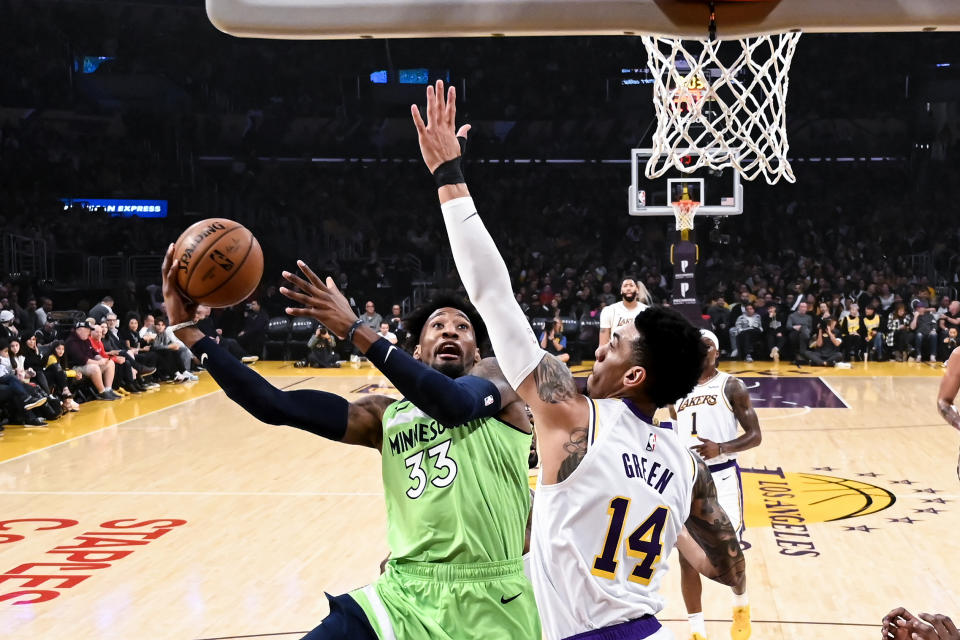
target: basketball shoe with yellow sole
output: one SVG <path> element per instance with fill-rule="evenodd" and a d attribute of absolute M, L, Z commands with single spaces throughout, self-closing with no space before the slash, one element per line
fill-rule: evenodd
<path fill-rule="evenodd" d="M 731 629 L 731 636 L 732 640 L 748 640 L 751 635 L 750 606 L 733 607 L 733 619 Z"/>

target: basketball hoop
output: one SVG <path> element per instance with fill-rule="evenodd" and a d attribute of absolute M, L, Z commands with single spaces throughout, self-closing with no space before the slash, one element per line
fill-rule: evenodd
<path fill-rule="evenodd" d="M 747 181 L 762 175 L 769 184 L 774 184 L 782 178 L 790 182 L 796 181 L 787 157 L 788 145 L 785 114 L 789 70 L 800 32 L 793 32 L 749 37 L 738 40 L 687 40 L 666 36 L 642 36 L 654 81 L 654 104 L 658 126 L 653 136 L 652 151 L 644 172 L 650 180 L 659 177 L 672 168 L 688 173 L 704 167 L 715 169 L 733 167 Z M 695 163 L 685 163 L 677 150 L 690 148 L 699 152 Z"/>
<path fill-rule="evenodd" d="M 680 231 L 687 230 L 692 230 L 694 227 L 694 218 L 701 204 L 699 201 L 684 199 L 679 201 L 675 201 L 671 203 L 674 213 L 676 221 L 676 230 Z"/>

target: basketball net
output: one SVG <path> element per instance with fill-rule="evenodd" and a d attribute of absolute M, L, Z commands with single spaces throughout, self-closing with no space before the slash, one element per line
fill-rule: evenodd
<path fill-rule="evenodd" d="M 676 230 L 681 231 L 683 240 L 688 240 L 689 233 L 694 227 L 694 219 L 697 211 L 702 203 L 691 199 L 685 186 L 680 200 L 672 202 L 671 205 L 674 211 L 676 224 Z"/>
<path fill-rule="evenodd" d="M 648 179 L 658 178 L 673 167 L 688 174 L 703 167 L 714 169 L 733 167 L 747 181 L 763 175 L 768 184 L 774 184 L 782 178 L 792 183 L 795 179 L 787 157 L 788 147 L 785 112 L 789 70 L 800 32 L 759 36 L 729 41 L 716 40 L 686 41 L 666 36 L 642 36 L 653 81 L 657 128 L 653 136 L 652 153 L 644 171 Z M 676 153 L 679 148 L 698 152 L 691 156 Z"/>

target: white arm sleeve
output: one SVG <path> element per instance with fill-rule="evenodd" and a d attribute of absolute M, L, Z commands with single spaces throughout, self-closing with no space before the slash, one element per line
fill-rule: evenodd
<path fill-rule="evenodd" d="M 486 324 L 497 361 L 511 387 L 516 389 L 539 364 L 546 352 L 542 350 L 528 321 L 514 297 L 507 267 L 478 214 L 472 198 L 464 196 L 442 204 L 443 215 L 457 269 L 471 301 L 475 306 Z"/>

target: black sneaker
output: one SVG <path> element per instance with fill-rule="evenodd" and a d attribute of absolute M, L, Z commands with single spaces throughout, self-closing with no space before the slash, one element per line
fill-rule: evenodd
<path fill-rule="evenodd" d="M 98 398 L 102 400 L 109 401 L 114 401 L 120 398 L 110 390 L 106 390 L 98 394 Z"/>
<path fill-rule="evenodd" d="M 148 367 L 144 369 L 138 374 L 141 378 L 144 377 L 150 376 L 156 373 L 156 368 L 154 367 Z"/>
<path fill-rule="evenodd" d="M 31 410 L 38 407 L 43 406 L 47 401 L 47 396 L 40 396 L 32 397 L 27 399 L 24 403 L 23 408 L 26 410 Z"/>
<path fill-rule="evenodd" d="M 28 412 L 25 417 L 23 422 L 23 426 L 29 426 L 38 427 L 47 426 L 47 421 L 44 419 Z"/>

